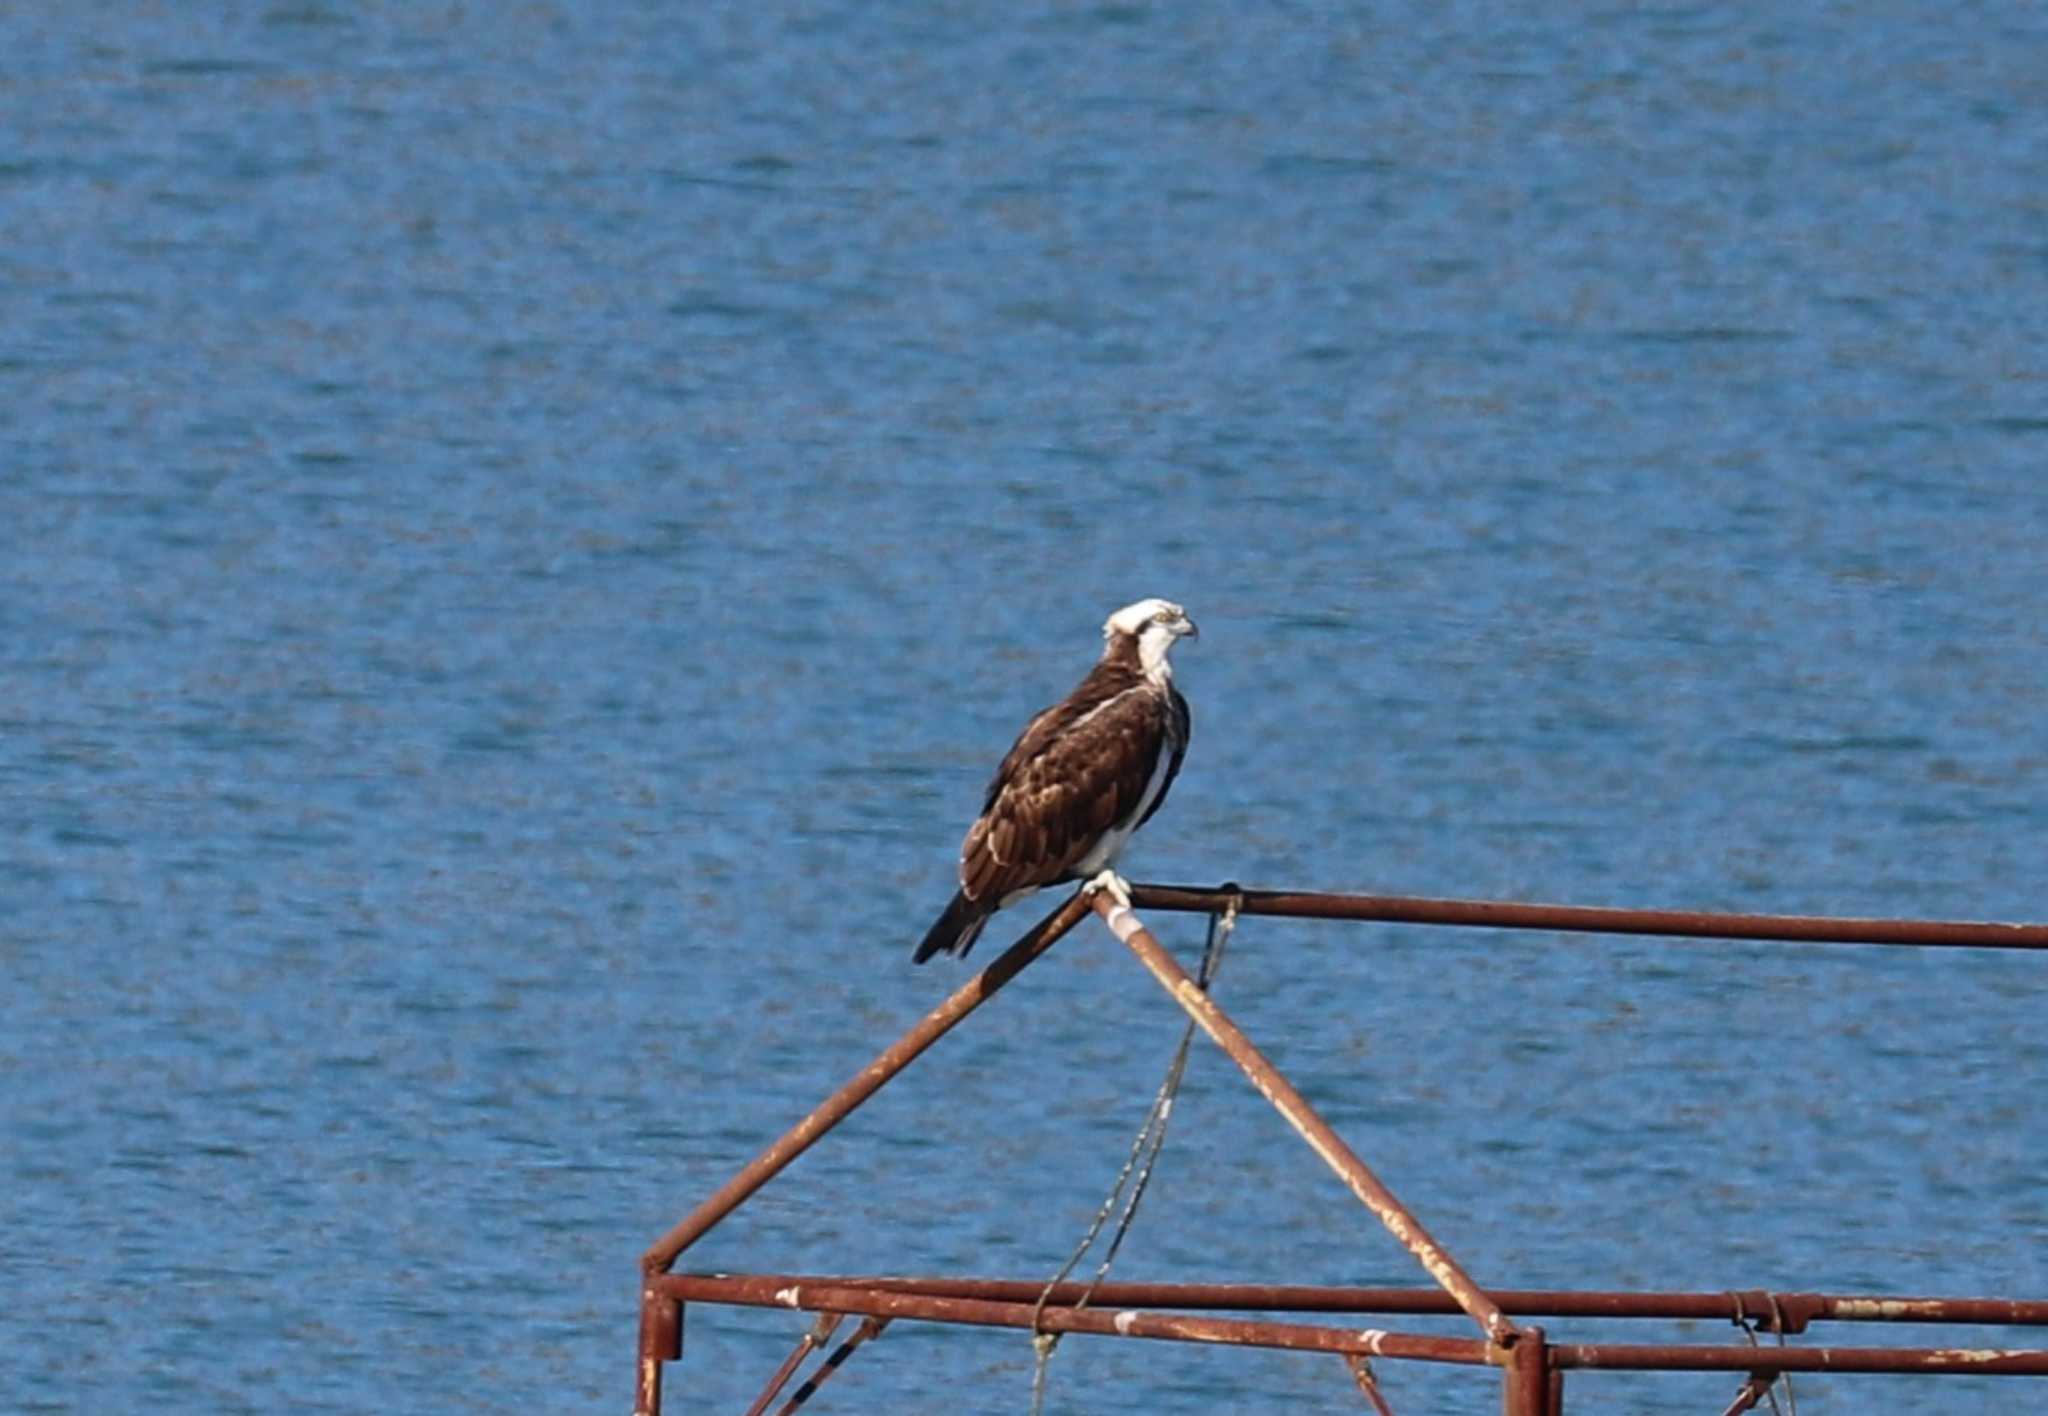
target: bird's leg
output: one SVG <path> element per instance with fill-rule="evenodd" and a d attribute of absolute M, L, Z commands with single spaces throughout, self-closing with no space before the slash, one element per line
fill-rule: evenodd
<path fill-rule="evenodd" d="M 1112 869 L 1106 868 L 1090 879 L 1084 886 L 1084 893 L 1107 892 L 1117 903 L 1126 909 L 1132 908 L 1128 883 Z"/>

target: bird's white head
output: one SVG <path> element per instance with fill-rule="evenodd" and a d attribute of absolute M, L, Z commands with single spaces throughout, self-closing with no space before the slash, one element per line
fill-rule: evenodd
<path fill-rule="evenodd" d="M 1180 637 L 1198 637 L 1198 628 L 1179 604 L 1157 598 L 1148 598 L 1126 606 L 1112 614 L 1104 625 L 1104 639 L 1114 643 L 1119 636 L 1135 637 L 1141 668 L 1148 676 L 1162 678 L 1171 676 L 1166 654 Z"/>

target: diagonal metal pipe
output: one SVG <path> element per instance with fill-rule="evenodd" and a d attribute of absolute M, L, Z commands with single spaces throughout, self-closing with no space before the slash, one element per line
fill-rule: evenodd
<path fill-rule="evenodd" d="M 1229 1056 L 1309 1145 L 1495 1343 L 1508 1347 L 1521 1331 L 1493 1300 L 1434 1239 L 1420 1222 L 1309 1104 L 1302 1095 L 1168 953 L 1133 912 L 1103 891 L 1090 895 L 1092 907 L 1178 1003 Z"/>
<path fill-rule="evenodd" d="M 811 1352 L 823 1347 L 846 1317 L 838 1313 L 820 1313 L 815 1324 L 802 1335 L 792 1351 L 771 1377 L 744 1416 L 763 1416 L 769 1406 L 780 1393 Z"/>
<path fill-rule="evenodd" d="M 672 1266 L 676 1258 L 847 1116 L 1074 927 L 1088 910 L 1078 892 L 1039 922 L 1026 935 L 960 988 L 670 1229 L 643 1254 L 642 1318 L 637 1365 L 635 1416 L 657 1416 L 661 1409 L 663 1364 L 679 1356 L 680 1306 L 649 1282 Z"/>
<path fill-rule="evenodd" d="M 981 1005 L 1074 927 L 1087 911 L 1086 902 L 1077 894 L 1058 907 L 1001 956 L 960 988 L 676 1224 L 647 1250 L 640 1263 L 647 1274 L 666 1271 L 678 1256 L 911 1063 L 934 1042 Z"/>

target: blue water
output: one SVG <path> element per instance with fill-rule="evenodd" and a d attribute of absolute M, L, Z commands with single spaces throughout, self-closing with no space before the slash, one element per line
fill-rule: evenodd
<path fill-rule="evenodd" d="M 909 965 L 987 771 L 1021 722 L 1086 668 L 1103 615 L 1145 593 L 1185 600 L 1204 632 L 1178 656 L 1196 738 L 1175 796 L 1125 862 L 1133 878 L 1714 908 L 2043 919 L 2048 575 L 2048 34 L 2024 10 L 1521 7 L 273 4 L 42 7 L 0 19 L 0 1187 L 0 1410 L 621 1411 L 630 1399 L 640 1250 L 965 975 Z M 2048 1296 L 2043 961 L 2025 956 L 1662 943 L 1252 921 L 1239 932 L 1218 995 L 1479 1279 L 1503 1286 L 1790 1287 Z M 1090 925 L 688 1255 L 690 1267 L 1049 1274 L 1101 1199 L 1179 1031 L 1176 1012 L 1104 933 Z M 1409 1283 L 1414 1267 L 1205 1044 L 1121 1276 Z M 1058 1412 L 1357 1409 L 1334 1361 L 1074 1340 L 1053 1366 Z M 1025 1340 L 902 1323 L 845 1369 L 822 1409 L 1016 1412 L 1029 1391 Z M 802 1325 L 793 1315 L 691 1308 L 676 1408 L 739 1410 Z M 1976 1411 L 2043 1401 L 2029 1383 L 1801 1381 L 1801 1411 Z M 1731 1380 L 1583 1375 L 1572 1409 L 1719 1410 Z M 1386 1365 L 1396 1410 L 1495 1411 L 1491 1378 Z M 1187 954 L 1200 921 L 1156 921 Z"/>

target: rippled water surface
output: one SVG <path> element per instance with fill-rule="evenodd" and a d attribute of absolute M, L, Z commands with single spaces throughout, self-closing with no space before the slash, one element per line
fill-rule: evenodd
<path fill-rule="evenodd" d="M 90 6 L 0 18 L 0 879 L 0 1408 L 17 1411 L 622 1410 L 630 1399 L 639 1251 L 965 975 L 908 965 L 989 769 L 1019 724 L 1084 670 L 1105 612 L 1145 593 L 1185 600 L 1205 632 L 1179 656 L 1196 742 L 1173 800 L 1125 862 L 1134 878 L 1738 909 L 2041 919 L 2048 574 L 2048 37 L 2024 10 L 1524 7 L 382 5 Z M 1474 1274 L 1495 1285 L 2048 1294 L 2043 961 L 2018 955 L 1681 944 L 1248 921 L 1218 995 Z M 1178 1035 L 1177 1013 L 1103 932 L 1082 930 L 687 1256 L 691 1267 L 1049 1274 L 1101 1199 Z M 1123 1277 L 1411 1283 L 1416 1270 L 1212 1050 L 1199 1049 Z M 1076 1340 L 1054 1362 L 1053 1411 L 1355 1409 L 1332 1361 Z M 1017 1412 L 1029 1395 L 1028 1342 L 903 1323 L 845 1369 L 822 1409 Z M 801 1326 L 794 1315 L 694 1309 L 670 1390 L 687 1410 L 740 1410 Z M 1975 1412 L 2031 1387 L 1802 1380 L 1801 1410 Z M 1719 1410 L 1730 1380 L 1580 1375 L 1570 1393 L 1592 1410 Z M 1396 1410 L 1495 1411 L 1491 1379 L 1387 1364 Z M 1157 921 L 1188 954 L 1200 921 Z"/>

